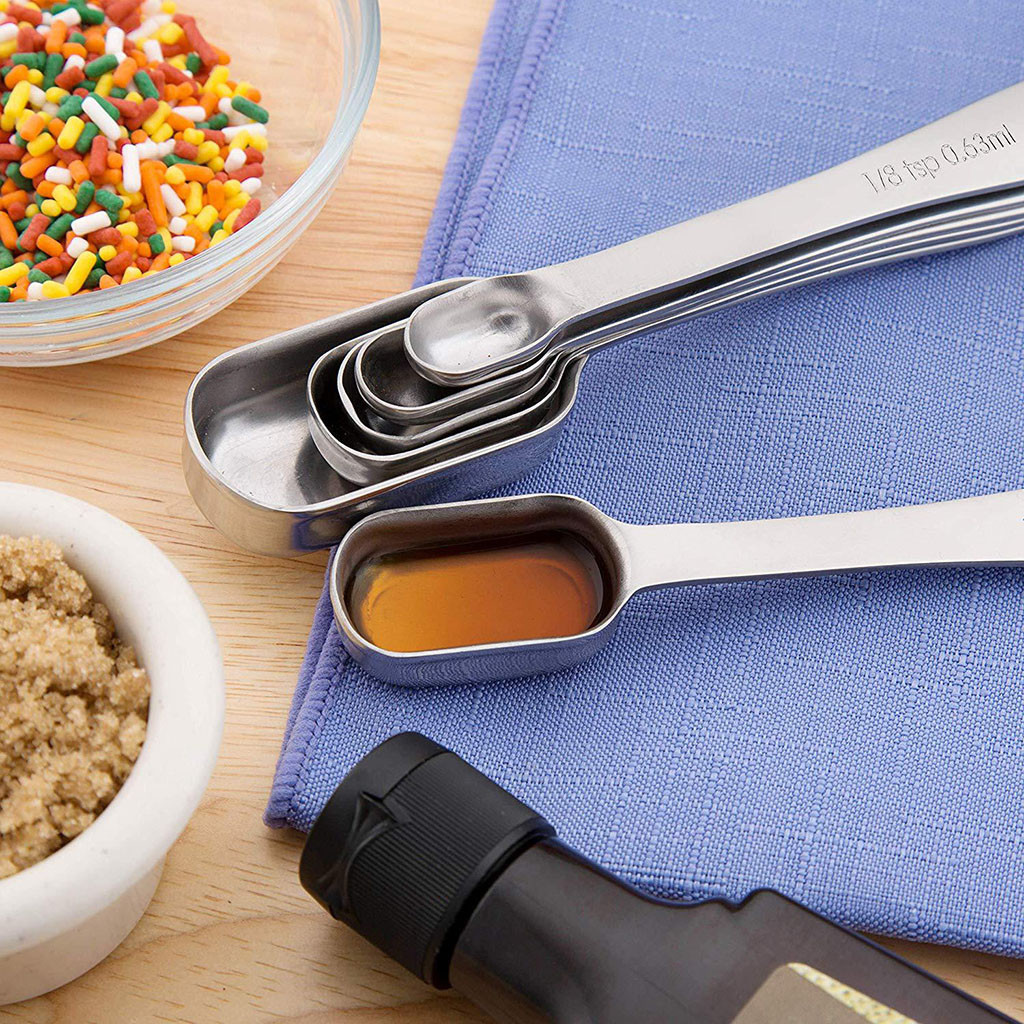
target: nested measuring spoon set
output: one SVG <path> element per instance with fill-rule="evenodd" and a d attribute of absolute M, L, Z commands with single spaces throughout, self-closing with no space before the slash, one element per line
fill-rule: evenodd
<path fill-rule="evenodd" d="M 184 458 L 189 487 L 202 512 L 233 541 L 259 553 L 295 555 L 341 542 L 330 585 L 338 622 L 349 651 L 377 676 L 402 684 L 424 684 L 500 678 L 563 668 L 588 656 L 608 638 L 621 609 L 635 591 L 658 586 L 901 566 L 1024 564 L 1024 491 L 911 508 L 762 522 L 639 527 L 616 523 L 579 499 L 553 495 L 467 503 L 461 500 L 510 482 L 547 456 L 572 409 L 589 355 L 616 342 L 750 299 L 871 266 L 1000 238 L 1024 230 L 1024 85 L 1019 83 L 863 155 L 795 183 L 600 252 L 549 267 L 494 278 L 444 280 L 227 353 L 201 370 L 187 396 Z M 473 609 L 457 620 L 437 609 Z"/>

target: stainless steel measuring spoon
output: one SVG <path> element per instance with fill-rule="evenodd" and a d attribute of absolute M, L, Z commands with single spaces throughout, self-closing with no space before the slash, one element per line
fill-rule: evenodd
<path fill-rule="evenodd" d="M 401 685 L 431 685 L 487 681 L 561 670 L 591 657 L 611 638 L 621 611 L 633 595 L 641 591 L 684 584 L 717 583 L 855 571 L 940 566 L 1024 566 L 1024 489 L 998 494 L 937 503 L 867 511 L 769 520 L 641 526 L 617 522 L 582 499 L 561 495 L 534 495 L 378 512 L 356 525 L 342 541 L 331 570 L 330 591 L 337 622 L 346 648 L 367 671 L 384 680 Z M 592 552 L 600 566 L 604 584 L 603 608 L 590 628 L 579 635 L 437 650 L 394 652 L 375 646 L 355 629 L 348 586 L 361 565 L 381 556 L 472 541 L 477 544 L 554 531 L 570 535 Z"/>
<path fill-rule="evenodd" d="M 497 400 L 504 401 L 534 385 L 547 359 L 566 351 L 588 351 L 720 306 L 719 300 L 734 294 L 734 301 L 891 261 L 984 242 L 1021 231 L 1024 189 L 1012 189 L 993 195 L 972 197 L 908 212 L 886 221 L 825 238 L 693 284 L 690 296 L 673 303 L 659 322 L 653 309 L 641 329 L 612 321 L 588 329 L 586 324 L 576 325 L 533 361 L 505 373 L 459 388 L 441 386 L 422 377 L 408 359 L 400 324 L 367 340 L 356 355 L 354 379 L 361 396 L 378 414 L 395 423 L 419 422 L 434 423 Z"/>
<path fill-rule="evenodd" d="M 812 241 L 915 209 L 955 199 L 1020 186 L 1024 181 L 1024 149 L 1019 111 L 1024 103 L 1024 84 L 1015 85 L 851 160 L 787 186 L 580 259 L 528 272 L 483 280 L 427 302 L 414 312 L 405 330 L 408 359 L 424 377 L 445 385 L 465 385 L 530 361 L 581 321 L 615 321 L 618 332 L 628 323 L 640 330 L 651 317 L 663 324 L 678 291 L 706 277 Z"/>

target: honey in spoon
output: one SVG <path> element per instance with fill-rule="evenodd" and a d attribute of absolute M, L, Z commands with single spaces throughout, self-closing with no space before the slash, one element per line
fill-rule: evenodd
<path fill-rule="evenodd" d="M 566 532 L 549 531 L 472 543 L 407 550 L 366 560 L 356 569 L 346 597 L 352 622 L 365 639 L 386 651 L 413 652 L 574 635 L 588 630 L 601 616 L 606 588 L 598 559 L 580 539 Z"/>

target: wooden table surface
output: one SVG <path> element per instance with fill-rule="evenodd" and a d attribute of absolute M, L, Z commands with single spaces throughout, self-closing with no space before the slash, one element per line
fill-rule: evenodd
<path fill-rule="evenodd" d="M 186 490 L 180 467 L 181 408 L 195 371 L 224 350 L 409 287 L 488 11 L 488 0 L 384 0 L 384 40 L 380 78 L 350 167 L 318 222 L 271 276 L 230 309 L 182 337 L 127 357 L 70 368 L 0 370 L 0 478 L 52 487 L 101 506 L 138 528 L 161 547 L 190 579 L 211 614 L 223 646 L 227 679 L 227 723 L 220 763 L 201 807 L 169 857 L 162 883 L 145 918 L 118 951 L 87 975 L 53 994 L 0 1010 L 0 1020 L 46 1024 L 123 1024 L 154 1021 L 196 1024 L 279 1021 L 307 1024 L 445 1024 L 486 1019 L 458 997 L 431 991 L 319 910 L 297 884 L 300 836 L 267 830 L 260 820 L 322 575 L 325 557 L 296 561 L 264 559 L 234 549 L 199 515 Z M 1024 963 L 910 943 L 888 943 L 904 955 L 1016 1017 L 1024 1020 Z"/>

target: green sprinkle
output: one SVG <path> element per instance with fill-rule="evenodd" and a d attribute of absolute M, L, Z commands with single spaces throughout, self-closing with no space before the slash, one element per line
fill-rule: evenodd
<path fill-rule="evenodd" d="M 110 98 L 123 99 L 128 95 L 128 90 L 121 87 L 113 87 L 110 92 Z"/>
<path fill-rule="evenodd" d="M 115 121 L 119 121 L 121 116 L 120 111 L 104 97 L 95 95 L 93 97 L 96 101 Z"/>
<path fill-rule="evenodd" d="M 73 32 L 69 34 L 68 40 L 70 43 L 85 44 L 86 42 L 86 38 L 84 34 L 79 32 Z M 56 8 L 53 8 L 52 11 L 56 11 Z M 67 7 L 63 8 L 67 10 Z"/>
<path fill-rule="evenodd" d="M 13 144 L 23 149 L 27 148 L 27 141 L 17 131 L 10 139 L 11 144 Z"/>
<path fill-rule="evenodd" d="M 207 121 L 205 126 L 212 130 L 220 130 L 226 127 L 229 123 L 229 119 L 227 115 L 222 113 L 218 113 L 212 117 Z"/>
<path fill-rule="evenodd" d="M 105 266 L 99 265 L 95 266 L 86 279 L 84 287 L 89 288 L 94 288 L 98 286 L 102 278 L 106 273 Z"/>
<path fill-rule="evenodd" d="M 49 54 L 46 58 L 43 73 L 44 73 L 43 90 L 48 89 L 54 86 L 56 78 L 63 70 L 65 59 L 60 52 Z"/>
<path fill-rule="evenodd" d="M 5 303 L 10 301 L 12 291 L 9 287 L 3 286 L 5 287 L 0 287 L 0 301 Z"/>
<path fill-rule="evenodd" d="M 50 276 L 37 268 L 33 268 L 28 275 L 28 281 L 31 283 L 44 283 L 52 279 Z"/>
<path fill-rule="evenodd" d="M 265 108 L 243 96 L 237 95 L 232 98 L 231 105 L 234 110 L 256 122 L 263 124 L 269 123 L 269 113 Z"/>
<path fill-rule="evenodd" d="M 138 70 L 134 76 L 133 82 L 139 94 L 146 98 L 160 99 L 160 93 L 149 74 L 142 70 Z"/>
<path fill-rule="evenodd" d="M 13 181 L 18 187 L 27 191 L 33 189 L 33 182 L 22 174 L 19 167 L 16 167 L 12 161 L 8 166 L 7 173 L 8 178 Z"/>
<path fill-rule="evenodd" d="M 31 217 L 26 217 L 14 222 L 16 230 L 17 230 L 20 236 L 30 224 L 32 219 Z"/>
<path fill-rule="evenodd" d="M 67 232 L 70 228 L 75 218 L 70 214 L 63 214 L 52 222 L 48 229 L 44 233 L 55 240 L 62 241 Z"/>
<path fill-rule="evenodd" d="M 94 79 L 98 79 L 103 75 L 116 69 L 118 65 L 118 60 L 116 55 L 111 53 L 98 57 L 85 65 L 84 70 L 87 77 Z"/>
<path fill-rule="evenodd" d="M 198 74 L 202 69 L 202 61 L 198 54 L 193 52 L 188 54 L 186 58 L 186 68 L 193 74 Z"/>
<path fill-rule="evenodd" d="M 43 71 L 45 65 L 46 57 L 45 53 L 33 53 L 14 53 L 10 59 L 14 65 L 23 65 L 31 69 Z"/>
<path fill-rule="evenodd" d="M 209 233 L 211 237 L 216 235 L 219 231 L 223 229 L 224 227 L 223 221 L 217 219 L 211 226 Z"/>
<path fill-rule="evenodd" d="M 93 141 L 100 133 L 99 127 L 89 121 L 85 126 L 75 146 L 76 151 L 83 155 L 89 152 Z"/>
<path fill-rule="evenodd" d="M 149 236 L 148 241 L 153 255 L 158 255 L 164 252 L 166 247 L 164 237 L 158 233 Z"/>
<path fill-rule="evenodd" d="M 110 214 L 112 222 L 115 222 L 118 214 L 124 205 L 125 200 L 113 193 L 105 189 L 101 189 L 95 193 L 94 200 L 98 204 Z"/>
<path fill-rule="evenodd" d="M 93 93 L 98 83 L 96 81 L 89 79 L 85 79 L 76 86 L 76 90 L 84 90 L 89 93 Z"/>
<path fill-rule="evenodd" d="M 104 20 L 104 12 L 98 9 L 83 4 L 81 5 L 75 5 L 80 14 L 84 24 L 93 25 L 101 24 Z"/>
<path fill-rule="evenodd" d="M 6 269 L 15 263 L 14 255 L 5 247 L 0 246 L 0 270 Z"/>
<path fill-rule="evenodd" d="M 44 251 L 36 249 L 38 250 L 31 257 L 34 265 L 40 264 L 46 261 L 49 257 Z"/>
<path fill-rule="evenodd" d="M 65 123 L 70 117 L 80 115 L 82 111 L 83 98 L 72 94 L 60 103 L 56 116 Z"/>
<path fill-rule="evenodd" d="M 169 154 L 161 159 L 164 162 L 166 166 L 171 167 L 180 164 L 186 164 L 195 166 L 197 162 L 171 154 Z"/>
<path fill-rule="evenodd" d="M 95 196 L 96 190 L 95 184 L 90 180 L 85 180 L 79 186 L 76 194 L 77 200 L 74 212 L 79 216 L 83 215 Z"/>

